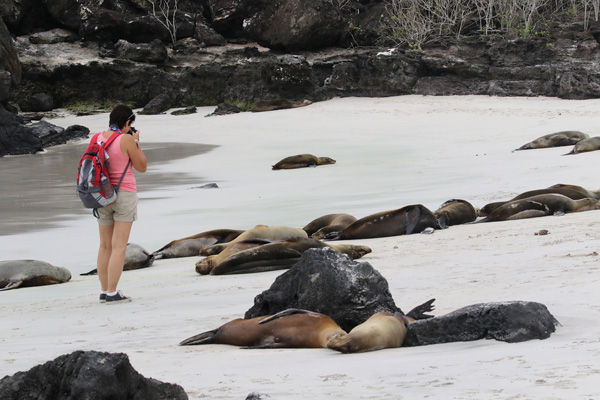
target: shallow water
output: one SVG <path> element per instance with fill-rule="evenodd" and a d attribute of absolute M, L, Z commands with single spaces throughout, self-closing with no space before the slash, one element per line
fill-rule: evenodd
<path fill-rule="evenodd" d="M 22 233 L 53 227 L 57 222 L 72 219 L 81 214 L 89 214 L 90 210 L 83 207 L 76 193 L 77 166 L 88 142 L 51 147 L 41 154 L 0 157 L 0 236 Z M 144 150 L 149 166 L 147 173 L 135 173 L 138 184 L 149 189 L 185 184 L 199 185 L 207 182 L 193 173 L 163 173 L 158 167 L 173 161 L 203 154 L 216 147 L 212 145 L 185 143 L 144 143 Z"/>

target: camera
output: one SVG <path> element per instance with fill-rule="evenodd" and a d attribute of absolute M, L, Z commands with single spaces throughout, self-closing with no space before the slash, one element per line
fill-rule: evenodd
<path fill-rule="evenodd" d="M 130 132 L 129 132 L 130 134 L 137 133 L 137 129 L 132 126 L 130 128 Z"/>

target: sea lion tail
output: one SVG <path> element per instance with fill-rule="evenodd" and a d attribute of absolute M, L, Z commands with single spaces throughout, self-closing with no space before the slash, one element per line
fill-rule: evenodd
<path fill-rule="evenodd" d="M 448 227 L 446 223 L 446 218 L 443 216 L 441 216 L 437 218 L 437 227 L 440 229 L 447 229 Z"/>
<path fill-rule="evenodd" d="M 211 344 L 214 343 L 214 338 L 218 330 L 217 329 L 205 332 L 204 332 L 186 339 L 179 343 L 180 346 L 191 345 Z"/>
<path fill-rule="evenodd" d="M 412 206 L 411 209 L 406 212 L 405 217 L 406 218 L 405 222 L 405 232 L 407 235 L 413 233 L 419 221 L 420 217 L 420 210 L 418 206 Z"/>
<path fill-rule="evenodd" d="M 425 313 L 433 311 L 435 307 L 433 305 L 435 298 L 430 300 L 414 308 L 405 315 L 415 320 L 432 318 L 432 315 L 426 315 Z"/>
<path fill-rule="evenodd" d="M 353 349 L 350 343 L 351 337 L 347 334 L 335 336 L 328 340 L 326 344 L 327 348 L 338 351 L 345 354 L 352 353 Z"/>

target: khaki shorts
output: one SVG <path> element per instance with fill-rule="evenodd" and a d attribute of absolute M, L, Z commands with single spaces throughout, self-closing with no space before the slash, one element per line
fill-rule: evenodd
<path fill-rule="evenodd" d="M 138 200 L 137 193 L 120 190 L 118 193 L 116 202 L 108 206 L 98 209 L 99 218 L 97 222 L 101 225 L 114 225 L 114 221 L 127 222 L 132 222 L 137 220 L 137 208 Z"/>

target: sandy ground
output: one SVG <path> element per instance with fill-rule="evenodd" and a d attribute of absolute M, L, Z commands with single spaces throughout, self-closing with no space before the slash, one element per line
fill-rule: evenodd
<path fill-rule="evenodd" d="M 252 306 L 254 297 L 268 288 L 283 271 L 227 276 L 200 276 L 194 272 L 195 257 L 157 261 L 151 268 L 124 273 L 119 287 L 135 301 L 114 307 L 98 303 L 98 278 L 78 275 L 94 268 L 97 239 L 96 220 L 79 209 L 68 212 L 46 199 L 33 198 L 24 188 L 23 208 L 36 202 L 59 220 L 51 228 L 35 230 L 38 214 L 22 215 L 22 223 L 33 226 L 22 233 L 5 229 L 0 237 L 0 259 L 39 259 L 71 269 L 74 278 L 66 284 L 1 292 L 0 376 L 10 375 L 76 350 L 125 352 L 141 375 L 181 385 L 192 399 L 243 399 L 253 391 L 277 399 L 600 399 L 600 305 L 599 276 L 600 210 L 526 220 L 455 226 L 435 233 L 351 241 L 374 249 L 364 258 L 388 280 L 395 303 L 405 311 L 434 297 L 438 316 L 470 304 L 524 299 L 544 303 L 561 324 L 549 339 L 510 344 L 488 340 L 386 350 L 349 356 L 325 349 L 248 350 L 222 345 L 179 347 L 177 342 L 241 316 Z M 529 190 L 566 182 L 597 190 L 599 151 L 563 157 L 570 147 L 514 152 L 515 148 L 540 136 L 562 130 L 580 130 L 592 136 L 600 135 L 598 123 L 600 100 L 572 101 L 548 98 L 433 97 L 405 96 L 389 98 L 355 98 L 335 99 L 292 110 L 205 118 L 215 107 L 199 108 L 197 115 L 138 116 L 144 146 L 160 153 L 163 142 L 217 145 L 212 150 L 165 163 L 149 160 L 150 168 L 140 185 L 140 219 L 135 223 L 130 240 L 153 252 L 172 240 L 216 228 L 248 229 L 257 224 L 300 226 L 323 214 L 345 212 L 359 217 L 420 202 L 434 211 L 445 200 L 460 197 L 478 207 Z M 270 166 L 284 157 L 303 152 L 337 159 L 337 164 L 308 169 L 272 171 Z M 75 123 L 87 126 L 94 132 L 106 128 L 107 114 L 56 119 L 50 122 L 66 127 Z M 35 157 L 44 157 L 79 144 L 68 144 Z M 44 173 L 23 178 L 24 185 L 44 178 Z M 1 173 L 19 174 L 18 161 Z M 217 182 L 219 189 L 198 189 L 203 183 Z M 71 177 L 63 182 L 65 194 L 73 190 Z M 164 186 L 150 185 L 153 176 L 165 180 Z M 547 228 L 548 236 L 534 234 Z"/>

